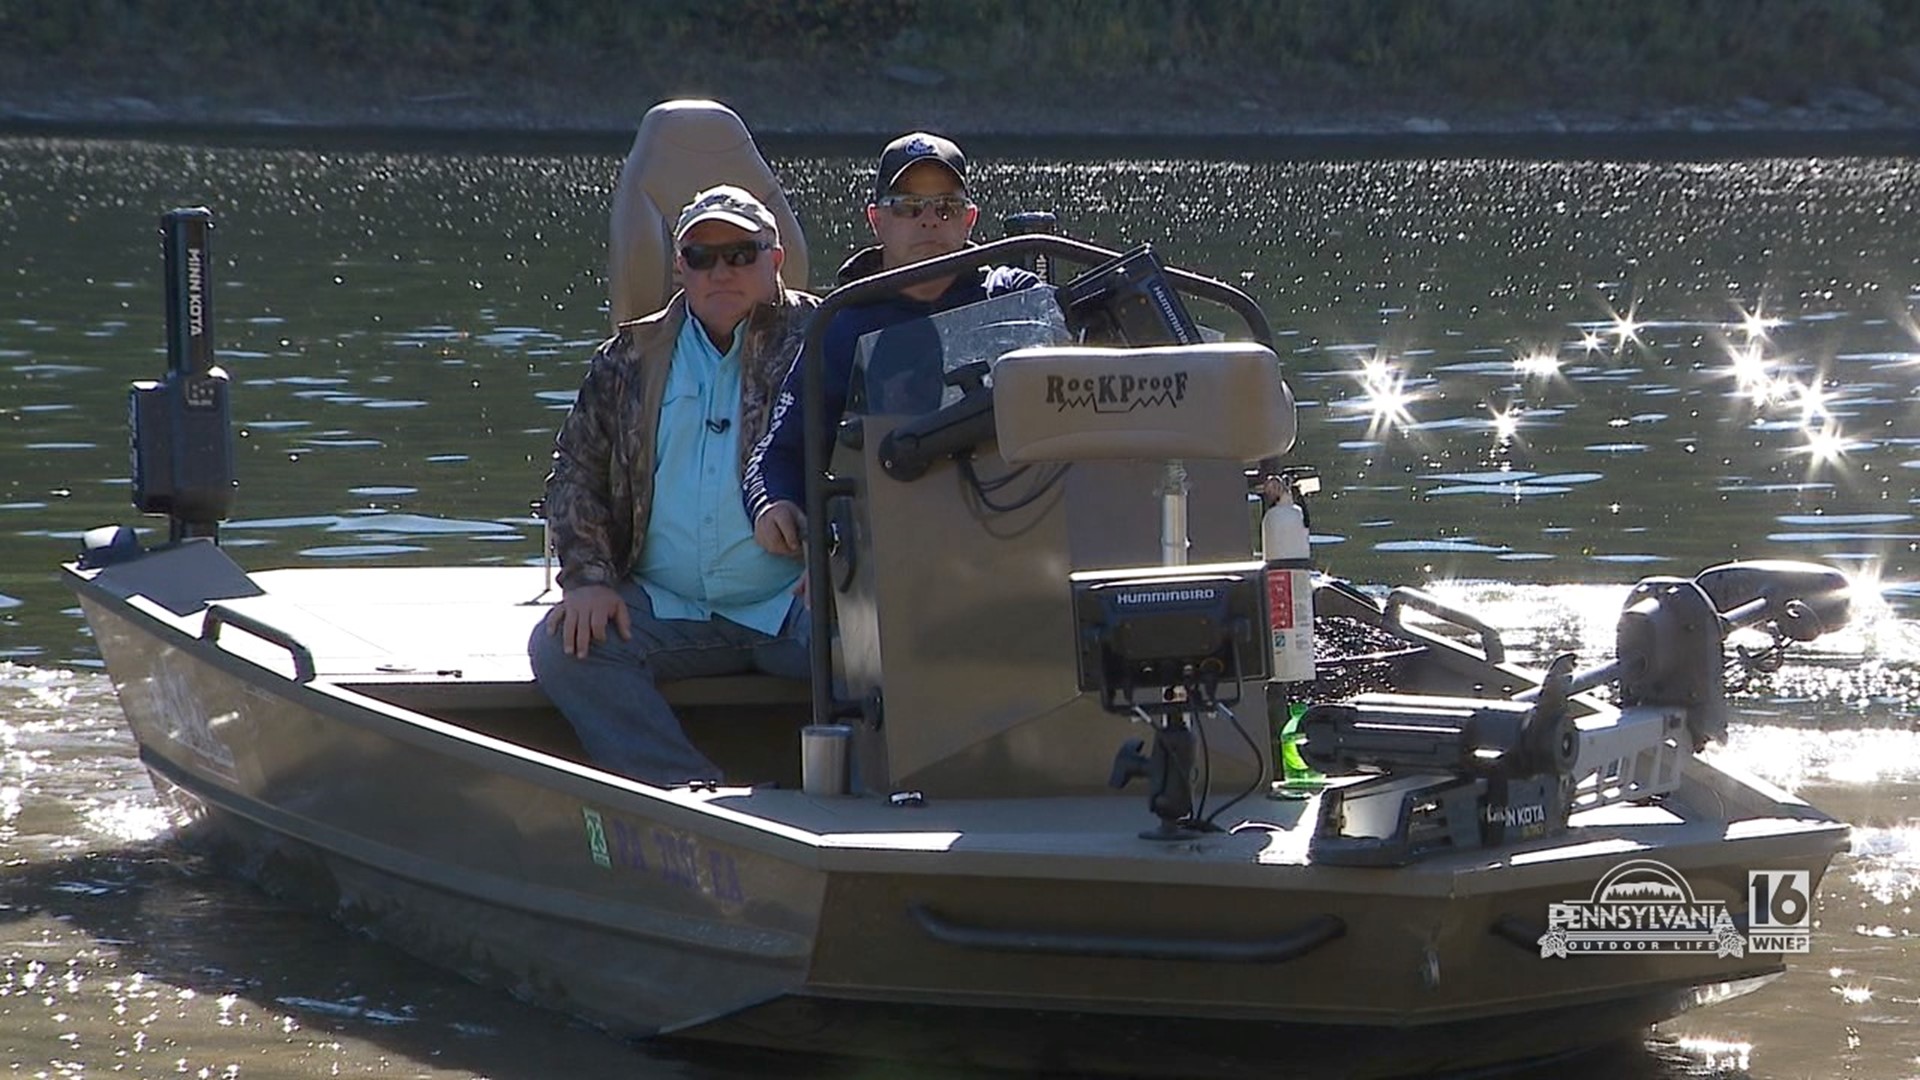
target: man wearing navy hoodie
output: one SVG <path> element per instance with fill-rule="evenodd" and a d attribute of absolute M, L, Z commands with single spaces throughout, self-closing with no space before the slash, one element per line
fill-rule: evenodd
<path fill-rule="evenodd" d="M 938 135 L 916 131 L 893 140 L 885 149 L 877 166 L 873 199 L 865 215 L 879 243 L 854 254 L 838 271 L 841 284 L 960 250 L 967 245 L 980 212 L 967 190 L 966 159 L 956 144 Z M 888 297 L 837 311 L 822 341 L 829 432 L 846 409 L 857 343 L 862 336 L 897 324 L 1039 284 L 1036 275 L 1018 268 L 986 267 L 917 284 Z M 804 536 L 805 449 L 800 400 L 803 372 L 796 362 L 785 379 L 767 434 L 757 445 L 743 473 L 746 507 L 757 543 L 774 555 L 799 556 Z"/>

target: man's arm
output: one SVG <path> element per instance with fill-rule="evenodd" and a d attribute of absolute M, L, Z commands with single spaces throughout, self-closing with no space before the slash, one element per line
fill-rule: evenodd
<path fill-rule="evenodd" d="M 545 485 L 545 507 L 561 569 L 559 581 L 564 593 L 547 618 L 548 632 L 560 634 L 567 654 L 584 658 L 593 643 L 605 639 L 609 622 L 624 639 L 631 636 L 630 614 L 615 586 L 614 528 L 610 466 L 614 424 L 613 410 L 620 398 L 613 357 L 618 337 L 604 344 L 593 358 L 574 404 L 555 439 L 552 470 Z"/>
<path fill-rule="evenodd" d="M 589 584 L 610 584 L 616 579 L 611 478 L 609 474 L 615 425 L 613 413 L 619 399 L 612 355 L 620 337 L 603 344 L 593 357 L 575 401 L 557 435 L 552 453 L 552 468 L 545 485 L 545 509 L 561 571 L 558 580 L 564 588 Z"/>
<path fill-rule="evenodd" d="M 805 478 L 804 411 L 800 403 L 804 384 L 803 364 L 796 361 L 784 380 L 766 434 L 752 452 L 743 474 L 743 497 L 749 520 L 754 523 L 756 541 L 773 554 L 798 556 L 804 528 Z M 845 318 L 846 312 L 836 314 L 822 341 L 825 382 L 823 403 L 828 420 L 824 448 L 830 451 L 832 432 L 844 412 L 850 384 L 859 320 Z"/>

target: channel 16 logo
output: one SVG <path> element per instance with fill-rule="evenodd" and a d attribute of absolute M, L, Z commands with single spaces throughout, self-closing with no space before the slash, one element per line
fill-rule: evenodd
<path fill-rule="evenodd" d="M 1806 953 L 1810 952 L 1812 891 L 1810 875 L 1807 870 L 1757 870 L 1748 872 L 1749 921 L 1747 929 L 1748 951 L 1755 953 Z"/>

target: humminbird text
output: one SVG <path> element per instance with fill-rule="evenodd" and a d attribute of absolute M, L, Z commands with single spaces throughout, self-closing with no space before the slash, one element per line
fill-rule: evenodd
<path fill-rule="evenodd" d="M 1210 588 L 1191 588 L 1189 589 L 1172 589 L 1149 592 L 1121 593 L 1115 597 L 1115 602 L 1121 604 L 1164 603 L 1212 600 L 1218 596 L 1217 590 Z"/>

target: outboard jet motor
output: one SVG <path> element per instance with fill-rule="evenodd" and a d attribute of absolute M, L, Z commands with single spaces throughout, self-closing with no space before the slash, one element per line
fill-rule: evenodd
<path fill-rule="evenodd" d="M 1849 583 L 1840 572 L 1818 564 L 1763 561 L 1715 566 L 1692 579 L 1651 576 L 1634 585 L 1617 625 L 1615 659 L 1576 674 L 1570 653 L 1551 663 L 1540 685 L 1501 703 L 1482 699 L 1364 694 L 1347 703 L 1314 705 L 1300 723 L 1305 761 L 1326 774 L 1374 774 L 1371 778 L 1326 791 L 1309 851 L 1314 859 L 1332 864 L 1396 866 L 1437 851 L 1481 847 L 1559 832 L 1576 805 L 1580 810 L 1654 797 L 1676 787 L 1686 759 L 1726 733 L 1728 673 L 1772 670 L 1789 643 L 1809 641 L 1844 624 L 1850 613 Z M 1614 682 L 1618 709 L 1575 725 L 1567 709 L 1568 697 Z M 1741 628 L 1762 629 L 1774 638 L 1771 648 L 1741 649 L 1729 665 L 1724 637 Z"/>
<path fill-rule="evenodd" d="M 1842 572 L 1821 564 L 1787 560 L 1755 560 L 1722 564 L 1701 572 L 1693 581 L 1706 593 L 1730 629 L 1759 625 L 1784 641 L 1807 642 L 1847 624 L 1851 613 L 1850 584 Z"/>
<path fill-rule="evenodd" d="M 1704 570 L 1692 580 L 1652 576 L 1637 583 L 1625 602 L 1616 631 L 1616 659 L 1570 676 L 1566 692 L 1579 693 L 1617 680 L 1620 705 L 1680 706 L 1685 708 L 1693 751 L 1725 738 L 1727 715 L 1725 689 L 1730 678 L 1738 688 L 1749 674 L 1777 669 L 1788 645 L 1807 642 L 1844 625 L 1851 615 L 1850 584 L 1842 573 L 1825 565 L 1785 560 L 1759 560 L 1724 564 Z M 1773 638 L 1772 646 L 1757 651 L 1738 647 L 1734 661 L 1727 661 L 1724 640 L 1731 631 L 1745 628 L 1761 629 Z M 1517 695 L 1516 700 L 1530 700 L 1535 693 Z"/>
<path fill-rule="evenodd" d="M 1724 741 L 1727 724 L 1724 679 L 1723 624 L 1708 594 L 1691 579 L 1649 576 L 1636 584 L 1626 600 L 1617 625 L 1616 640 L 1620 705 L 1684 705 L 1696 753 L 1709 741 Z"/>

